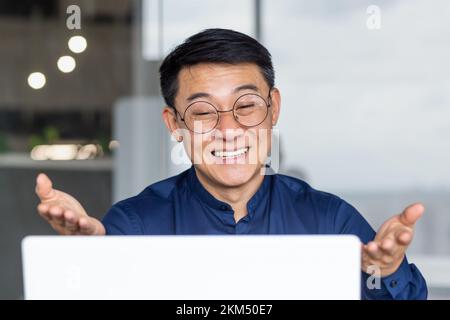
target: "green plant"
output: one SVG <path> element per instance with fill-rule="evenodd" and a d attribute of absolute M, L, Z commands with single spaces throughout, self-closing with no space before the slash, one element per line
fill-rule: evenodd
<path fill-rule="evenodd" d="M 0 132 L 0 153 L 4 153 L 8 151 L 9 149 L 6 134 Z"/>
<path fill-rule="evenodd" d="M 43 133 L 45 141 L 48 144 L 54 143 L 56 141 L 60 138 L 59 130 L 55 127 L 51 126 L 48 126 L 44 128 Z"/>
<path fill-rule="evenodd" d="M 41 135 L 33 134 L 29 137 L 28 141 L 28 145 L 30 152 L 35 146 L 45 144 L 45 140 L 44 139 Z"/>

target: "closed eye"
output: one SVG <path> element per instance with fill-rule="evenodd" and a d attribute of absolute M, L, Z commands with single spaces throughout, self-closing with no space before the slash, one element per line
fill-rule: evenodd
<path fill-rule="evenodd" d="M 215 114 L 211 112 L 203 112 L 201 113 L 194 113 L 194 115 L 199 116 L 206 115 Z"/>
<path fill-rule="evenodd" d="M 243 105 L 238 107 L 237 109 L 242 109 L 254 107 L 254 104 L 250 104 L 248 105 Z"/>

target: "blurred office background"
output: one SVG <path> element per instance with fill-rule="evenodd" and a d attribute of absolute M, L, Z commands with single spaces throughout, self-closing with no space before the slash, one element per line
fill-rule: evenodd
<path fill-rule="evenodd" d="M 341 0 L 337 1 L 317 0 L 228 0 L 30 0 L 0 1 L 0 298 L 19 299 L 23 298 L 20 247 L 20 240 L 28 234 L 55 234 L 36 213 L 37 198 L 34 193 L 35 175 L 44 171 L 53 179 L 55 187 L 70 193 L 80 200 L 91 215 L 101 218 L 113 202 L 137 193 L 150 183 L 177 173 L 190 165 L 171 162 L 172 144 L 160 118 L 163 103 L 159 93 L 157 69 L 161 59 L 169 50 L 192 34 L 209 27 L 233 28 L 258 38 L 272 52 L 276 73 L 276 83 L 282 94 L 282 112 L 279 124 L 281 147 L 281 171 L 302 178 L 316 188 L 337 194 L 353 204 L 369 221 L 375 229 L 386 219 L 414 201 L 422 201 L 427 209 L 417 228 L 415 240 L 410 249 L 410 260 L 419 266 L 428 280 L 431 299 L 450 298 L 450 157 L 450 21 L 450 3 L 445 0 L 429 2 L 422 0 Z M 81 22 L 81 29 L 69 29 L 77 23 Z M 76 21 L 77 7 L 81 14 L 81 21 Z"/>

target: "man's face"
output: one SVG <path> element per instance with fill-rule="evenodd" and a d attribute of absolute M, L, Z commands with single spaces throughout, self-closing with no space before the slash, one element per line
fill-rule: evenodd
<path fill-rule="evenodd" d="M 186 151 L 196 168 L 197 172 L 211 183 L 229 187 L 234 187 L 244 185 L 258 174 L 271 149 L 271 129 L 278 119 L 280 99 L 278 89 L 273 89 L 269 93 L 269 87 L 256 64 L 200 64 L 181 70 L 178 76 L 178 90 L 175 100 L 175 107 L 184 118 L 185 122 L 170 108 L 166 108 L 163 114 L 166 124 L 173 133 L 175 129 L 180 129 Z M 202 126 L 202 121 L 210 116 L 203 108 L 209 104 L 214 106 L 219 112 L 211 115 L 218 116 L 219 120 L 215 128 L 205 133 L 201 133 L 190 126 L 195 132 L 188 130 L 186 124 L 189 119 L 197 119 L 196 125 Z M 267 111 L 267 116 L 260 116 L 261 121 L 258 125 L 249 127 L 237 122 L 235 116 L 245 123 L 246 116 L 245 111 L 259 101 L 259 110 Z M 236 107 L 243 108 L 238 111 L 220 112 L 231 110 L 239 97 Z M 194 106 L 201 106 L 192 114 Z M 189 105 L 191 109 L 185 113 Z M 270 103 L 268 109 L 266 103 Z"/>

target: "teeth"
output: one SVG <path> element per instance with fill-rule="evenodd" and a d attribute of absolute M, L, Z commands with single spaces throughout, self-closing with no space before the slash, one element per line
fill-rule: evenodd
<path fill-rule="evenodd" d="M 228 157 L 234 157 L 239 156 L 246 153 L 247 152 L 249 148 L 247 147 L 245 148 L 240 149 L 233 151 L 213 151 L 213 155 L 217 157 L 227 158 Z"/>

